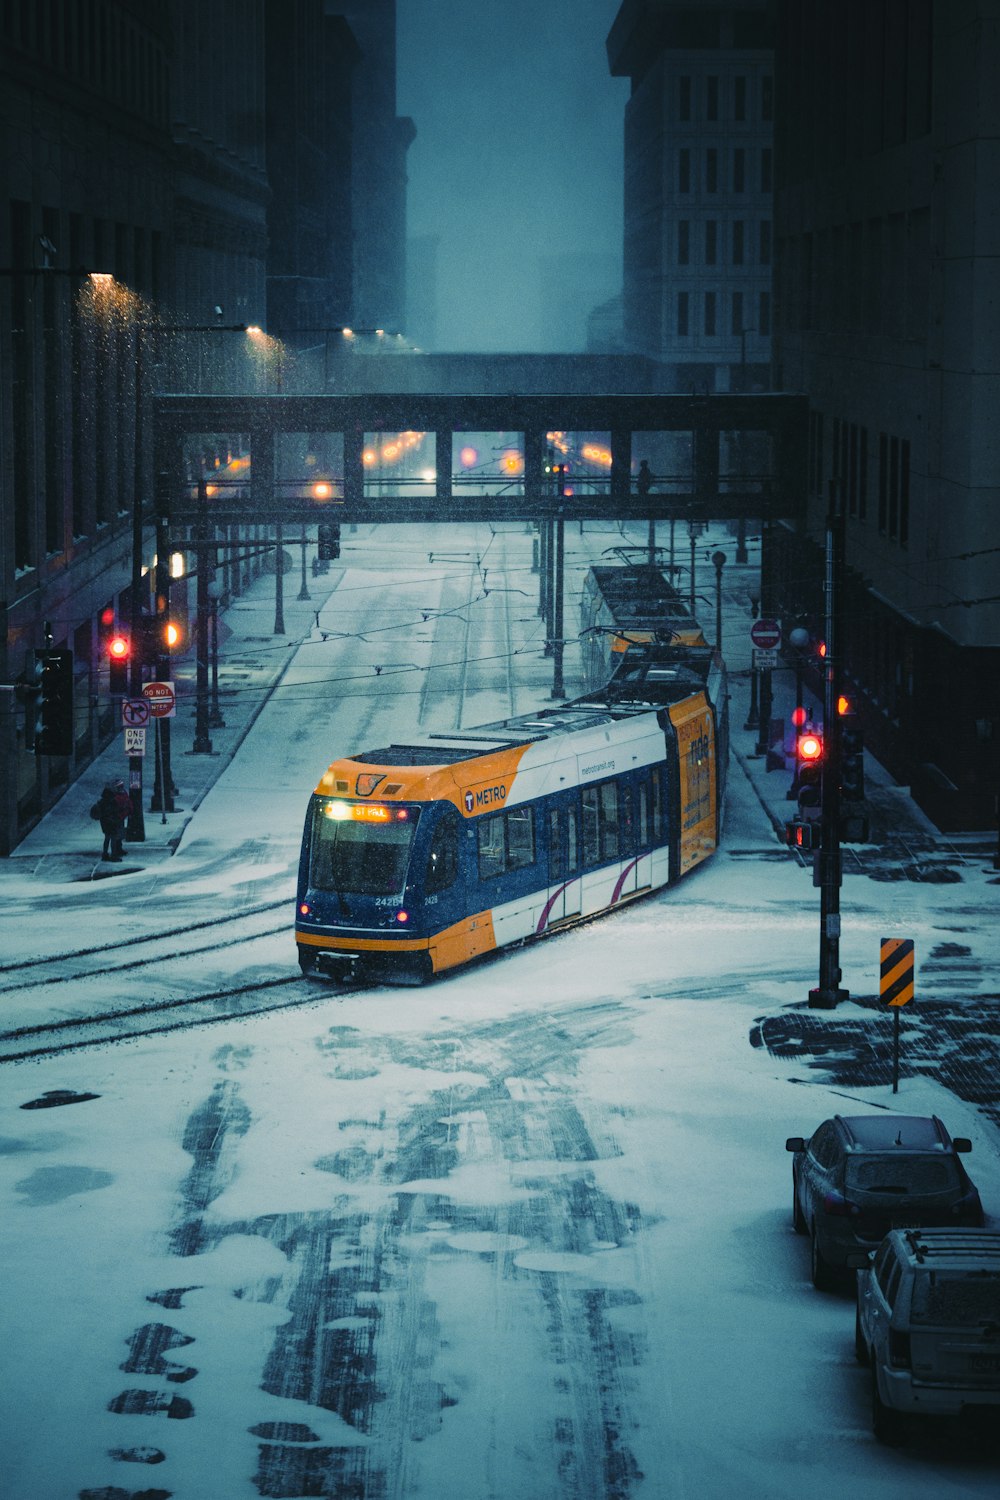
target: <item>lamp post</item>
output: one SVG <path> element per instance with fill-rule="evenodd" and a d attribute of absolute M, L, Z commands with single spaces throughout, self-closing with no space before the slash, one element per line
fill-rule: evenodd
<path fill-rule="evenodd" d="M 219 601 L 222 594 L 222 585 L 216 577 L 208 581 L 207 590 L 209 601 L 210 623 L 211 691 L 211 704 L 209 716 L 209 725 L 214 728 L 225 727 L 225 721 L 220 709 L 219 700 L 218 671 L 218 619 Z"/>
<path fill-rule="evenodd" d="M 716 574 L 716 650 L 721 656 L 722 648 L 722 575 L 726 560 L 726 555 L 723 551 L 719 550 L 713 553 L 711 558 Z"/>
<path fill-rule="evenodd" d="M 746 339 L 748 334 L 756 334 L 758 329 L 741 327 L 740 336 L 740 391 L 746 393 L 748 386 L 746 355 Z M 738 522 L 737 546 L 735 560 L 737 564 L 746 564 L 748 560 L 746 541 L 746 513 L 741 513 Z M 741 432 L 739 442 L 741 468 L 745 467 L 746 444 L 744 436 Z"/>
<path fill-rule="evenodd" d="M 135 368 L 135 446 L 132 539 L 131 634 L 134 645 L 138 640 L 145 508 L 143 503 L 144 401 L 146 394 L 145 339 L 161 334 L 212 334 L 250 331 L 247 324 L 165 324 L 152 317 L 136 316 L 134 322 L 136 345 Z M 202 616 L 209 606 L 204 581 L 207 577 L 207 489 L 199 483 L 199 539 L 204 545 L 199 550 L 197 567 L 198 585 L 197 653 L 198 691 L 194 753 L 212 753 L 208 732 L 208 711 L 202 697 L 207 697 L 207 676 L 203 672 L 207 646 L 207 620 Z M 170 571 L 165 558 L 169 517 L 162 517 L 157 526 L 156 617 L 158 655 L 157 670 L 170 669 L 169 648 L 164 636 L 170 625 L 169 600 Z M 173 811 L 169 727 L 165 723 L 151 808 Z M 138 834 L 129 833 L 129 838 L 145 838 L 142 823 L 142 759 L 130 760 L 130 790 L 139 793 L 133 796 L 133 813 L 137 813 Z M 138 652 L 133 648 L 130 688 L 133 697 L 141 694 L 142 663 Z"/>
<path fill-rule="evenodd" d="M 308 601 L 311 597 L 308 587 L 306 558 L 307 550 L 307 534 L 306 525 L 303 520 L 301 540 L 301 584 L 297 599 L 301 601 Z"/>

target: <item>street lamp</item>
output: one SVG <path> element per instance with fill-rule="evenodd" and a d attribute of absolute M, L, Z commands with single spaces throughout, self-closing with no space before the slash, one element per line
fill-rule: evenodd
<path fill-rule="evenodd" d="M 716 650 L 721 656 L 722 648 L 722 575 L 726 560 L 726 555 L 722 550 L 717 550 L 712 554 L 711 558 L 716 574 Z"/>
<path fill-rule="evenodd" d="M 132 513 L 132 582 L 131 587 L 132 637 L 136 639 L 141 606 L 143 535 L 144 531 L 143 480 L 145 368 L 145 339 L 160 334 L 206 334 L 250 332 L 248 324 L 166 324 L 153 317 L 137 315 L 134 320 L 136 346 L 135 369 L 135 416 L 134 487 Z M 168 516 L 158 520 L 155 617 L 161 646 L 163 632 L 169 629 L 169 600 L 170 570 L 167 549 Z M 159 803 L 164 811 L 174 811 L 169 724 L 165 719 L 162 728 L 159 798 L 154 788 L 153 809 Z M 144 837 L 142 814 L 142 758 L 130 760 L 130 781 L 139 791 L 133 801 L 134 818 L 130 820 L 129 838 L 141 841 Z M 207 629 L 208 596 L 199 583 L 197 629 L 199 665 L 204 654 Z M 211 753 L 206 712 L 199 712 L 193 753 Z M 141 693 L 142 663 L 133 654 L 130 687 L 133 697 Z M 197 567 L 200 580 L 207 569 L 207 546 L 200 550 Z M 162 652 L 156 664 L 156 671 L 170 670 L 169 652 Z M 218 305 L 215 309 L 217 317 L 222 313 Z M 199 688 L 204 687 L 199 676 Z"/>

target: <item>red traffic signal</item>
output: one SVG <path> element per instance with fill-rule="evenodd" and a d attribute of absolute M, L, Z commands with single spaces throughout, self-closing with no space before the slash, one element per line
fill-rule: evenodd
<path fill-rule="evenodd" d="M 128 691 L 128 677 L 131 652 L 129 638 L 121 633 L 114 633 L 106 644 L 109 661 L 109 684 L 111 693 L 125 695 Z"/>
<path fill-rule="evenodd" d="M 810 730 L 802 733 L 798 736 L 796 744 L 796 753 L 799 760 L 807 764 L 816 764 L 822 759 L 823 751 L 823 743 L 822 736 L 816 732 Z"/>

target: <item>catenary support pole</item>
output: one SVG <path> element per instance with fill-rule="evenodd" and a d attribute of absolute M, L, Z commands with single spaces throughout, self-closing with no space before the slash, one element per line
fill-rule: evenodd
<path fill-rule="evenodd" d="M 821 846 L 816 857 L 816 871 L 820 892 L 820 930 L 819 981 L 817 987 L 809 991 L 808 1003 L 811 1008 L 832 1009 L 841 1000 L 849 998 L 849 992 L 840 987 L 839 947 L 841 928 L 840 906 L 841 866 L 839 818 L 840 802 L 840 731 L 838 709 L 841 640 L 840 619 L 840 599 L 843 568 L 844 518 L 837 501 L 836 481 L 831 486 L 826 533 L 825 575 L 826 652 L 824 682 L 824 717 L 821 810 Z"/>

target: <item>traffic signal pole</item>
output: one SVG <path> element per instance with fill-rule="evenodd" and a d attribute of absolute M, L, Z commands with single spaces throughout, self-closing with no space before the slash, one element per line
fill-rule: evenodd
<path fill-rule="evenodd" d="M 840 988 L 841 970 L 839 961 L 841 861 L 840 846 L 840 813 L 841 729 L 838 711 L 840 691 L 840 600 L 844 555 L 844 520 L 836 501 L 835 483 L 831 482 L 830 505 L 826 527 L 825 577 L 826 651 L 824 685 L 824 750 L 821 792 L 821 846 L 815 858 L 814 879 L 820 890 L 820 941 L 818 986 L 809 991 L 809 1008 L 834 1008 L 839 1001 L 849 999 L 849 991 Z"/>

